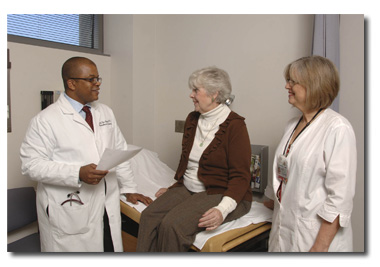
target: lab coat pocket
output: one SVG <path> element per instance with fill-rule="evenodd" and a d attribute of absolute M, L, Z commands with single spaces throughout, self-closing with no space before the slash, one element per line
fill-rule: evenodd
<path fill-rule="evenodd" d="M 299 251 L 304 252 L 306 252 L 310 250 L 315 241 L 320 228 L 321 222 L 319 219 L 307 218 L 298 218 L 298 227 L 297 242 Z"/>
<path fill-rule="evenodd" d="M 102 144 L 103 151 L 106 148 L 114 148 L 115 146 L 115 132 L 113 127 L 107 126 L 109 127 L 100 127 L 99 132 L 97 138 L 98 138 L 97 143 L 98 144 Z M 99 147 L 98 148 L 99 150 Z"/>
<path fill-rule="evenodd" d="M 90 230 L 89 225 L 89 208 L 88 204 L 80 205 L 73 203 L 71 207 L 69 202 L 64 205 L 51 204 L 49 209 L 49 213 L 50 217 L 49 218 L 52 225 L 58 233 L 66 235 L 85 234 Z"/>

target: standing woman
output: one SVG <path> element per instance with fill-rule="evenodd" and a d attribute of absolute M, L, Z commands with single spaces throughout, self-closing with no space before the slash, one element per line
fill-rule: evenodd
<path fill-rule="evenodd" d="M 312 56 L 298 59 L 287 66 L 284 73 L 288 92 L 288 102 L 302 112 L 301 118 L 296 118 L 290 121 L 286 127 L 284 135 L 276 151 L 273 166 L 273 178 L 266 189 L 265 195 L 272 200 L 265 202 L 267 207 L 274 208 L 272 229 L 270 235 L 269 252 L 348 252 L 353 250 L 351 220 L 356 177 L 356 142 L 354 132 L 351 125 L 343 116 L 328 108 L 338 94 L 340 84 L 338 71 L 330 60 L 319 56 Z"/>
<path fill-rule="evenodd" d="M 137 252 L 183 252 L 188 251 L 194 240 L 197 233 L 206 230 L 214 230 L 222 224 L 238 218 L 249 212 L 251 206 L 252 196 L 250 185 L 250 163 L 251 151 L 250 142 L 244 118 L 232 111 L 224 103 L 230 97 L 231 87 L 229 76 L 225 71 L 217 68 L 211 67 L 196 71 L 189 77 L 190 97 L 194 104 L 195 111 L 191 112 L 186 119 L 182 143 L 182 152 L 175 178 L 177 182 L 168 189 L 161 189 L 155 194 L 158 198 L 142 212 L 140 221 L 137 248 Z"/>

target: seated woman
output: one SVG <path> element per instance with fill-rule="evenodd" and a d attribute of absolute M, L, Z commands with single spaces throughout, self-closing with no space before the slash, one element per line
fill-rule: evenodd
<path fill-rule="evenodd" d="M 182 152 L 178 168 L 175 175 L 176 183 L 167 189 L 161 189 L 155 194 L 158 198 L 143 211 L 141 216 L 138 237 L 137 252 L 176 252 L 186 252 L 192 244 L 197 233 L 206 230 L 213 230 L 222 224 L 239 218 L 249 212 L 251 206 L 252 196 L 250 185 L 250 166 L 251 150 L 249 137 L 243 117 L 230 110 L 224 103 L 230 97 L 231 87 L 229 76 L 225 71 L 217 68 L 212 67 L 195 71 L 189 78 L 189 86 L 192 91 L 190 97 L 194 103 L 195 111 L 190 113 L 186 119 L 182 143 Z"/>

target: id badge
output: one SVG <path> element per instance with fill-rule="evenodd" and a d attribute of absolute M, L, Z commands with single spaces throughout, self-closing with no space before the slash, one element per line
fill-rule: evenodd
<path fill-rule="evenodd" d="M 277 172 L 278 178 L 286 183 L 287 183 L 288 177 L 288 163 L 286 157 L 283 155 L 279 155 L 277 162 Z"/>

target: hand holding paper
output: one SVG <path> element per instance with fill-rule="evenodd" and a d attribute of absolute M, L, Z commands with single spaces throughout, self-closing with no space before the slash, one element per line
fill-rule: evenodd
<path fill-rule="evenodd" d="M 109 170 L 126 161 L 132 158 L 143 149 L 141 148 L 133 150 L 119 150 L 106 148 L 98 164 L 96 169 L 99 170 Z"/>

